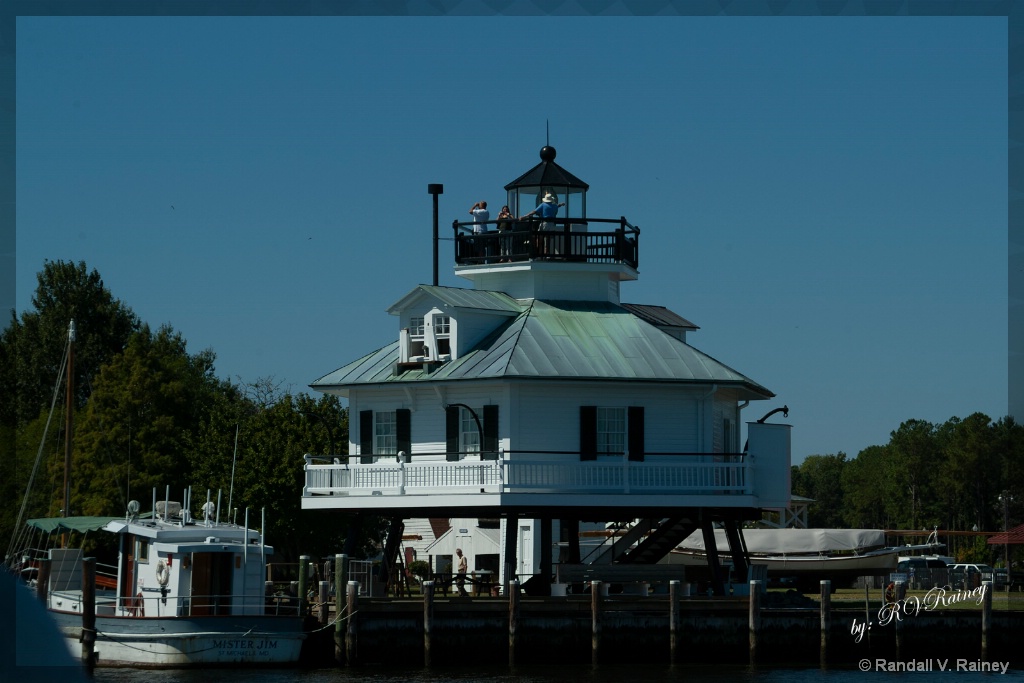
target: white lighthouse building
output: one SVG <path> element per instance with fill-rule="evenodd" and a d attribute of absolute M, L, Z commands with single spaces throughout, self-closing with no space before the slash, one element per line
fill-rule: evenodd
<path fill-rule="evenodd" d="M 346 398 L 351 412 L 348 457 L 306 458 L 303 509 L 339 509 L 391 518 L 389 549 L 393 555 L 408 519 L 458 520 L 446 532 L 458 546 L 476 544 L 469 569 L 496 571 L 502 584 L 516 576 L 544 595 L 562 565 L 656 565 L 687 535 L 699 529 L 713 542 L 715 528 L 723 527 L 732 540 L 745 520 L 761 519 L 763 509 L 786 509 L 790 500 L 790 426 L 761 420 L 743 422 L 747 404 L 775 397 L 766 387 L 693 347 L 686 338 L 698 327 L 663 306 L 622 303 L 622 288 L 639 277 L 639 229 L 624 218 L 604 219 L 587 215 L 588 185 L 555 163 L 555 149 L 545 146 L 539 164 L 505 187 L 513 216 L 526 216 L 547 201 L 558 209 L 552 218 L 542 210 L 523 220 L 455 223 L 455 273 L 470 283 L 465 289 L 419 284 L 386 310 L 396 318 L 395 334 L 386 344 L 314 381 L 311 388 Z M 580 529 L 620 522 L 631 530 L 581 553 Z M 720 593 L 725 578 L 713 547 L 708 552 L 711 585 Z M 746 560 L 736 552 L 731 565 L 745 577 Z"/>

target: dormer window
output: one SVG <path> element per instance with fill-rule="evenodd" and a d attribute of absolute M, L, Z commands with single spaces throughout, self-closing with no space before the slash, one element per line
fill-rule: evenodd
<path fill-rule="evenodd" d="M 452 331 L 454 326 L 450 315 L 444 313 L 439 309 L 435 308 L 422 316 L 413 316 L 408 319 L 408 326 L 401 330 L 400 339 L 400 363 L 445 362 L 453 357 Z"/>

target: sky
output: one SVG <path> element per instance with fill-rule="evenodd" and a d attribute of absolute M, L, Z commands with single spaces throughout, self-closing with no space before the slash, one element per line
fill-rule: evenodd
<path fill-rule="evenodd" d="M 214 350 L 218 376 L 245 384 L 269 378 L 286 390 L 312 393 L 310 382 L 398 338 L 398 320 L 385 310 L 409 291 L 432 280 L 432 199 L 426 185 L 440 182 L 439 215 L 443 239 L 478 199 L 500 208 L 506 184 L 534 166 L 545 142 L 557 149 L 557 163 L 589 184 L 588 216 L 626 219 L 641 228 L 638 281 L 622 285 L 622 302 L 663 305 L 699 325 L 689 343 L 773 391 L 777 398 L 746 408 L 746 421 L 786 404 L 795 462 L 811 454 L 848 454 L 885 442 L 908 418 L 940 423 L 980 411 L 995 420 L 1008 414 L 1008 19 L 1000 16 L 447 16 L 198 17 L 21 16 L 16 23 L 16 314 L 27 311 L 44 260 L 82 261 L 98 271 L 113 294 L 153 327 L 168 323 L 188 341 L 189 351 Z M 452 242 L 440 241 L 440 285 L 472 287 L 455 275 Z"/>

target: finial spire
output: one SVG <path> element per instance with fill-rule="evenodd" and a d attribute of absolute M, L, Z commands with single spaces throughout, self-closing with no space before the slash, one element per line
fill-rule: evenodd
<path fill-rule="evenodd" d="M 546 146 L 550 146 L 549 131 L 549 120 L 546 119 L 546 139 L 545 144 Z"/>

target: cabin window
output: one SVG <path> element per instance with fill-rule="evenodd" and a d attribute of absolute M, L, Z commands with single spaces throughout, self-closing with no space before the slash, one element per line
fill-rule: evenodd
<path fill-rule="evenodd" d="M 139 539 L 138 544 L 136 557 L 137 561 L 142 562 L 149 562 L 148 547 L 148 539 Z"/>

